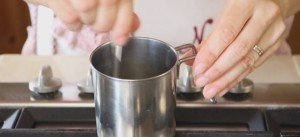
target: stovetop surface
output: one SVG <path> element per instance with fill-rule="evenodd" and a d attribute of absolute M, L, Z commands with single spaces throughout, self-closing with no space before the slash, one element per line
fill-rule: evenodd
<path fill-rule="evenodd" d="M 2 130 L 0 131 L 0 135 L 6 136 L 9 137 L 18 137 L 22 136 L 35 137 L 97 137 L 96 130 L 52 130 L 54 131 L 48 130 L 29 130 L 19 129 L 17 130 Z M 179 131 L 178 133 L 177 131 L 175 137 L 272 137 L 272 133 L 254 133 L 234 132 L 230 133 L 222 132 L 183 132 Z"/>
<path fill-rule="evenodd" d="M 268 108 L 300 108 L 300 84 L 255 84 L 254 90 L 248 94 L 226 94 L 225 96 L 217 98 L 217 103 L 213 104 L 208 100 L 204 99 L 201 92 L 200 93 L 184 94 L 177 94 L 176 102 L 178 107 L 250 107 L 255 108 L 259 107 Z M 87 95 L 85 93 L 81 93 L 77 88 L 76 84 L 65 84 L 56 94 L 45 97 L 37 97 L 33 95 L 28 88 L 28 83 L 0 83 L 0 107 L 8 107 L 6 106 L 15 107 L 57 107 L 94 107 L 93 96 Z"/>
<path fill-rule="evenodd" d="M 205 100 L 201 93 L 185 94 L 177 94 L 176 100 L 177 106 L 175 114 L 176 120 L 176 137 L 300 137 L 300 84 L 255 84 L 254 91 L 249 94 L 227 94 L 223 97 L 219 98 L 216 104 L 212 104 L 209 100 Z M 96 137 L 96 128 L 94 106 L 93 96 L 89 94 L 84 94 L 80 92 L 74 84 L 65 84 L 57 93 L 45 96 L 37 96 L 28 90 L 28 83 L 0 83 L 0 137 L 84 137 Z"/>

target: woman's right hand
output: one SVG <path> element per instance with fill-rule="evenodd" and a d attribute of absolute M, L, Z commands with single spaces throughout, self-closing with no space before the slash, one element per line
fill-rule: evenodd
<path fill-rule="evenodd" d="M 129 36 L 132 32 L 136 31 L 139 26 L 139 19 L 133 11 L 133 0 L 24 0 L 27 2 L 35 4 L 42 5 L 48 7 L 53 10 L 57 17 L 61 19 L 70 30 L 79 30 L 82 25 L 86 25 L 90 26 L 97 32 L 112 32 L 112 39 L 116 44 L 120 45 L 124 45 L 127 41 Z"/>

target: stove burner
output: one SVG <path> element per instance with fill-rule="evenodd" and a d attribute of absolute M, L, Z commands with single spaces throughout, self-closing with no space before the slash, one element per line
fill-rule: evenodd
<path fill-rule="evenodd" d="M 227 93 L 222 97 L 226 100 L 235 101 L 239 102 L 237 101 L 243 101 L 250 100 L 253 96 L 253 94 L 251 92 L 246 94 L 241 94 L 231 93 L 229 92 Z"/>
<path fill-rule="evenodd" d="M 35 79 L 29 82 L 29 88 L 31 91 L 32 92 L 45 94 L 46 93 L 53 93 L 58 91 L 58 90 L 62 85 L 62 81 L 60 79 L 53 77 L 53 75 L 51 67 L 48 65 L 44 65 L 46 66 L 43 66 L 39 73 L 39 76 Z"/>
<path fill-rule="evenodd" d="M 188 101 L 199 100 L 200 99 L 204 99 L 202 92 L 188 93 L 180 93 L 182 92 L 176 94 L 176 98 Z"/>
<path fill-rule="evenodd" d="M 31 92 L 31 97 L 33 97 L 35 99 L 53 99 L 58 98 L 62 96 L 61 92 L 57 91 L 53 91 L 55 92 L 47 93 L 43 93 Z"/>
<path fill-rule="evenodd" d="M 2 130 L 0 133 L 1 136 L 10 137 L 97 137 L 96 130 L 82 130 L 78 129 L 74 130 L 52 130 L 46 129 L 36 130 L 32 130 L 18 129 L 14 130 L 6 129 L 7 130 Z M 195 132 L 187 131 L 183 132 L 181 131 L 177 131 L 175 137 L 273 137 L 271 133 L 258 132 L 253 133 L 237 132 Z"/>
<path fill-rule="evenodd" d="M 90 68 L 88 74 L 87 78 L 82 80 L 77 83 L 77 86 L 80 91 L 80 92 L 84 93 L 93 94 L 94 92 L 92 84 L 92 71 Z"/>
<path fill-rule="evenodd" d="M 243 79 L 243 80 L 239 82 L 236 86 L 229 91 L 230 93 L 235 94 L 244 94 L 252 92 L 254 88 L 254 83 L 249 79 Z"/>
<path fill-rule="evenodd" d="M 191 66 L 188 65 L 184 63 L 183 62 L 180 66 L 179 79 L 178 77 L 177 84 L 177 93 L 198 93 L 202 91 L 203 89 L 204 88 L 197 87 L 194 82 L 194 77 L 193 75 Z"/>
<path fill-rule="evenodd" d="M 79 92 L 79 97 L 83 98 L 84 99 L 94 99 L 94 93 L 85 93 L 81 92 L 80 94 Z"/>

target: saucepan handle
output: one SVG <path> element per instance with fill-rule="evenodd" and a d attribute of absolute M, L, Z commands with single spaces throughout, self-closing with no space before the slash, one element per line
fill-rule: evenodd
<path fill-rule="evenodd" d="M 186 49 L 190 49 L 192 50 L 192 54 L 188 56 L 182 58 L 178 60 L 177 69 L 177 78 L 178 78 L 180 70 L 180 65 L 184 62 L 188 61 L 189 60 L 195 59 L 197 52 L 195 46 L 192 44 L 186 44 L 179 46 L 174 49 L 178 52 L 181 50 Z"/>

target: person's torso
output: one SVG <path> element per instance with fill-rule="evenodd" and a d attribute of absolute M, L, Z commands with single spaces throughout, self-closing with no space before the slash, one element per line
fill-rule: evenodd
<path fill-rule="evenodd" d="M 174 46 L 178 46 L 182 44 L 189 43 L 198 43 L 202 36 L 207 36 L 213 25 L 217 15 L 222 9 L 224 1 L 214 0 L 146 0 L 148 1 L 140 0 L 135 1 L 135 11 L 139 17 L 141 21 L 141 26 L 134 36 L 139 36 L 155 38 L 166 42 Z"/>

